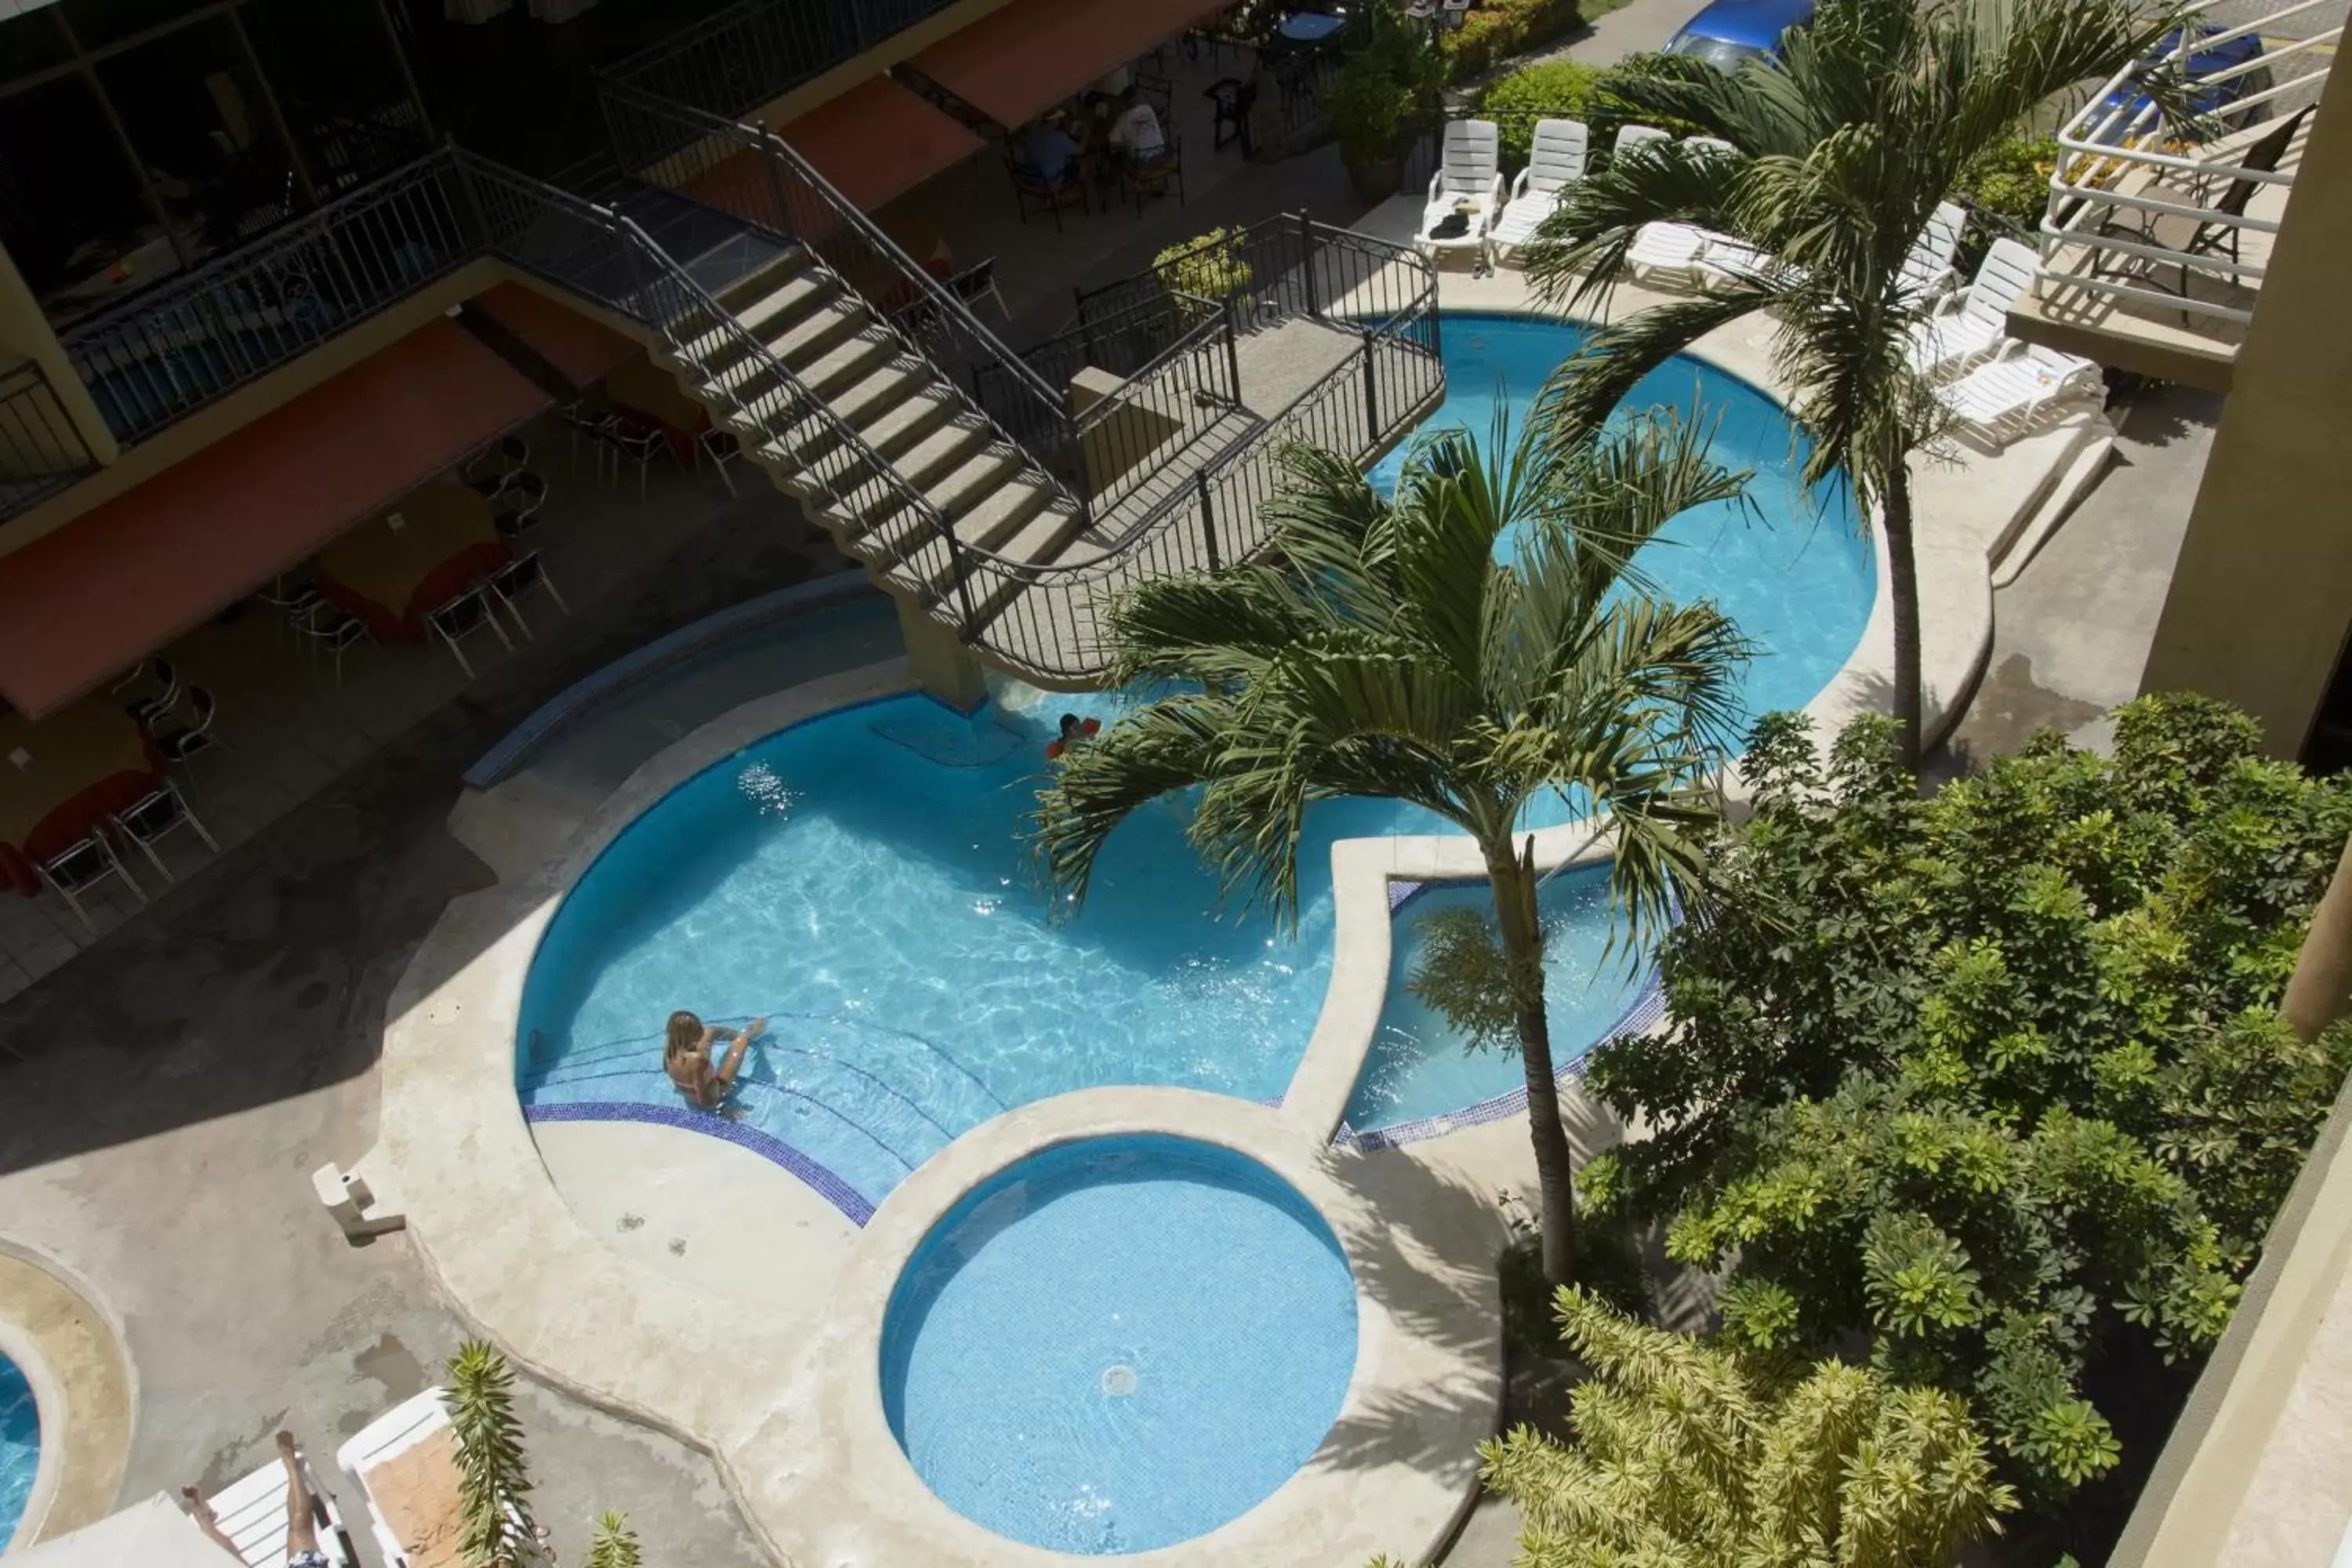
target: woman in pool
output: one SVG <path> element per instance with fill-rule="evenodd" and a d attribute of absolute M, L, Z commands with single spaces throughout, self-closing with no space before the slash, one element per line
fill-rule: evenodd
<path fill-rule="evenodd" d="M 730 1091 L 750 1045 L 766 1027 L 766 1018 L 756 1018 L 740 1030 L 707 1025 L 692 1011 L 680 1010 L 672 1014 L 667 1027 L 664 1058 L 664 1070 L 688 1100 L 700 1109 L 719 1110 Z M 714 1068 L 711 1058 L 713 1042 L 723 1039 L 732 1042 L 722 1062 Z"/>

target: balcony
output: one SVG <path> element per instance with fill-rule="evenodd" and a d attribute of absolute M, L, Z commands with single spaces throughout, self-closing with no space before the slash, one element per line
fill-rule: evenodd
<path fill-rule="evenodd" d="M 615 66 L 604 75 L 614 83 L 730 120 L 741 117 L 914 25 L 957 4 L 959 0 L 744 0 Z"/>
<path fill-rule="evenodd" d="M 2189 9 L 2196 101 L 2209 111 L 2202 125 L 2171 125 L 2143 88 L 2151 62 L 2137 62 L 2106 83 L 2059 133 L 2060 153 L 2040 232 L 2042 270 L 2034 289 L 2011 316 L 2016 334 L 2159 378 L 2224 391 L 2252 312 L 2341 31 L 2339 0 L 2284 0 L 2264 5 L 2256 19 L 2225 25 L 2207 15 L 2242 16 L 2244 0 L 2202 0 Z"/>

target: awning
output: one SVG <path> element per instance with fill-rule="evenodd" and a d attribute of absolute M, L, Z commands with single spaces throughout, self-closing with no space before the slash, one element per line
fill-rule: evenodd
<path fill-rule="evenodd" d="M 587 387 L 642 350 L 643 344 L 520 282 L 501 282 L 467 302 L 484 311 L 549 363 L 575 387 Z"/>
<path fill-rule="evenodd" d="M 1015 0 L 1012 4 L 921 52 L 912 62 L 917 68 L 1008 129 L 1016 128 L 1184 29 L 1224 8 L 1231 0 L 1107 0 L 1107 4 L 1074 5 L 1068 0 Z"/>
<path fill-rule="evenodd" d="M 551 399 L 452 321 L 438 320 L 142 484 L 0 560 L 0 696 L 35 717 L 70 701 L 314 552 L 322 543 L 548 405 Z"/>
<path fill-rule="evenodd" d="M 869 212 L 986 145 L 979 135 L 892 79 L 877 76 L 784 126 L 777 132 L 857 209 Z M 745 150 L 719 162 L 685 185 L 686 192 L 709 205 L 772 221 L 776 197 L 770 175 L 754 151 Z"/>

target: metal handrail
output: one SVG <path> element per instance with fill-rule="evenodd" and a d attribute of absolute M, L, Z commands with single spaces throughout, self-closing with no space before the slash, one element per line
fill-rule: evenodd
<path fill-rule="evenodd" d="M 607 80 L 728 116 L 740 115 L 844 62 L 885 38 L 947 8 L 954 0 L 740 0 L 698 23 L 663 38 L 605 69 Z"/>
<path fill-rule="evenodd" d="M 97 467 L 85 441 L 54 390 L 41 364 L 26 358 L 0 371 L 0 521 L 9 520 L 72 485 Z"/>

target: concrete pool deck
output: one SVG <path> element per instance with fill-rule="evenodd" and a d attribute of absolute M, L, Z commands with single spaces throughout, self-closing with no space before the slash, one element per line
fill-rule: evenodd
<path fill-rule="evenodd" d="M 655 755 L 583 821 L 523 792 L 469 801 L 451 825 L 500 868 L 500 885 L 454 902 L 416 953 L 385 1012 L 383 1135 L 417 1246 L 460 1310 L 539 1374 L 590 1403 L 661 1427 L 712 1453 L 751 1525 L 778 1556 L 845 1567 L 914 1563 L 1013 1568 L 1063 1560 L 987 1534 L 945 1510 L 920 1483 L 882 1421 L 877 1346 L 891 1282 L 929 1225 L 974 1183 L 1041 1148 L 1104 1131 L 1173 1131 L 1226 1143 L 1266 1163 L 1307 1194 L 1342 1240 L 1357 1276 L 1365 1342 L 1342 1419 L 1309 1465 L 1265 1503 L 1204 1539 L 1134 1558 L 1148 1568 L 1213 1555 L 1236 1568 L 1437 1553 L 1474 1496 L 1475 1441 L 1492 1430 L 1500 1395 L 1500 1343 L 1492 1262 L 1505 1237 L 1491 1194 L 1528 1186 L 1524 1132 L 1501 1123 L 1372 1154 L 1335 1149 L 1332 1138 L 1374 1030 L 1391 963 L 1386 882 L 1476 877 L 1483 870 L 1467 839 L 1433 836 L 1346 841 L 1334 847 L 1338 951 L 1322 1017 L 1279 1110 L 1171 1089 L 1097 1089 L 1025 1106 L 969 1131 L 893 1193 L 861 1230 L 783 1170 L 699 1133 L 614 1122 L 530 1127 L 511 1087 L 516 1022 L 532 952 L 562 895 L 613 837 L 692 773 L 799 720 L 908 687 L 901 662 L 839 672 L 740 706 Z M 2087 407 L 1963 470 L 1929 470 L 1919 484 L 1920 583 L 1932 731 L 1948 727 L 1982 671 L 1990 643 L 1992 565 L 2107 426 Z M 1883 701 L 1892 665 L 1892 622 L 1879 549 L 1880 594 L 1853 658 L 1809 708 L 1826 731 Z M 1701 342 L 1696 356 L 1770 391 L 1769 322 L 1746 322 Z M 1495 279 L 1445 279 L 1449 310 L 1528 310 L 1524 282 L 1509 272 Z M 1538 833 L 1539 865 L 1607 854 L 1589 823 Z M 1596 1142 L 1612 1132 L 1580 1102 L 1570 1110 Z M 516 847 L 563 846 L 537 861 Z"/>

